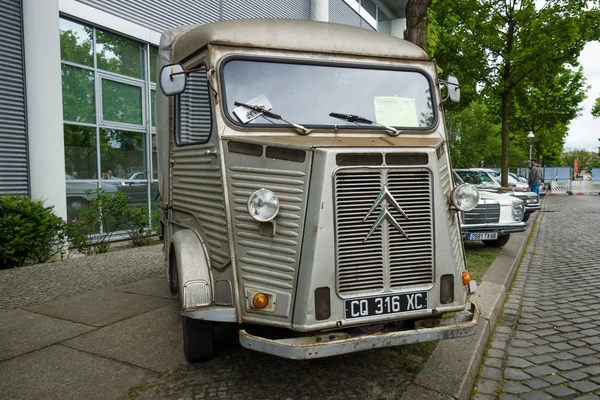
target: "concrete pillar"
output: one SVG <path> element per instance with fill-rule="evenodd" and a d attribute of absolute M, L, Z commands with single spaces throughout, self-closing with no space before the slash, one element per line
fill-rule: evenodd
<path fill-rule="evenodd" d="M 315 7 L 315 11 L 314 20 L 317 21 L 325 22 L 329 22 L 329 0 L 313 0 Z"/>
<path fill-rule="evenodd" d="M 23 14 L 27 105 L 28 123 L 28 138 L 31 192 L 32 198 L 44 199 L 47 206 L 54 206 L 55 213 L 66 220 L 66 199 L 63 122 L 59 22 L 58 0 L 23 0 Z"/>
<path fill-rule="evenodd" d="M 406 19 L 404 18 L 399 18 L 391 21 L 391 35 L 402 39 L 404 38 L 404 31 L 406 28 Z"/>

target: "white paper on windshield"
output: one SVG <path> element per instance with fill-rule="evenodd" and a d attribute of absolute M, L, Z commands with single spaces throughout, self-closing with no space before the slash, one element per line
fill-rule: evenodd
<path fill-rule="evenodd" d="M 239 119 L 241 123 L 245 124 L 255 119 L 264 113 L 242 106 L 239 106 L 233 109 L 233 114 Z M 272 109 L 272 105 L 264 94 L 261 94 L 243 103 L 250 105 L 262 107 L 268 110 Z"/>
<path fill-rule="evenodd" d="M 388 126 L 397 127 L 418 127 L 419 125 L 417 115 L 415 99 L 413 98 L 398 97 L 394 96 L 376 96 L 374 99 L 374 106 L 377 123 Z"/>

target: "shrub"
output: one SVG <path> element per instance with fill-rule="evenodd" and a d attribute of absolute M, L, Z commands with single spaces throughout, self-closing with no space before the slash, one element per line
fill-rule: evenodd
<path fill-rule="evenodd" d="M 3 269 L 22 266 L 27 259 L 37 263 L 44 262 L 62 250 L 65 240 L 65 222 L 53 213 L 53 207 L 45 207 L 42 200 L 33 200 L 25 196 L 14 196 L 6 195 L 0 197 L 0 268 Z"/>
<path fill-rule="evenodd" d="M 157 230 L 156 226 L 156 222 L 159 218 L 158 210 L 155 210 L 152 215 L 152 226 L 149 227 L 148 210 L 145 206 L 142 208 L 129 208 L 124 219 L 126 227 L 125 230 L 127 233 L 131 242 L 132 247 L 141 247 L 150 244 L 152 236 L 156 234 Z"/>

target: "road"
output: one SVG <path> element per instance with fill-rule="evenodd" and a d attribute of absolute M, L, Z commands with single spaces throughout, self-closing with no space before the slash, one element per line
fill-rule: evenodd
<path fill-rule="evenodd" d="M 524 258 L 504 308 L 504 315 L 496 329 L 484 360 L 473 398 L 478 400 L 493 399 L 600 399 L 600 245 L 600 237 L 598 233 L 600 222 L 600 197 L 596 195 L 584 196 L 558 196 L 545 198 L 545 207 L 538 219 L 538 229 Z"/>

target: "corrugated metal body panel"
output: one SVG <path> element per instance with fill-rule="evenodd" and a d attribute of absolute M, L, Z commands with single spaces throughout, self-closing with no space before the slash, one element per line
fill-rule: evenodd
<path fill-rule="evenodd" d="M 355 11 L 342 0 L 330 0 L 329 5 L 329 16 L 330 22 L 347 25 L 358 27 L 361 27 L 361 23 L 362 19 Z M 365 24 L 367 23 L 363 22 Z"/>
<path fill-rule="evenodd" d="M 310 0 L 222 0 L 223 10 L 222 20 L 227 20 L 247 18 L 279 18 L 302 19 L 309 20 L 311 17 L 311 9 Z"/>
<path fill-rule="evenodd" d="M 203 0 L 199 1 L 181 0 L 171 0 L 167 1 L 161 0 L 77 0 L 80 2 L 156 31 L 160 32 L 176 26 L 204 23 L 215 22 L 220 20 L 221 0 Z"/>
<path fill-rule="evenodd" d="M 2 85 L 0 93 L 0 196 L 6 193 L 27 195 L 29 191 L 28 175 L 26 121 L 24 67 L 22 19 L 22 12 L 21 1 L 13 0 L 1 0 L 0 27 L 0 74 Z"/>
<path fill-rule="evenodd" d="M 199 71 L 188 75 L 186 91 L 180 95 L 180 123 L 178 143 L 182 145 L 196 143 L 205 143 L 209 138 L 211 131 L 212 120 L 207 75 L 206 71 Z"/>

